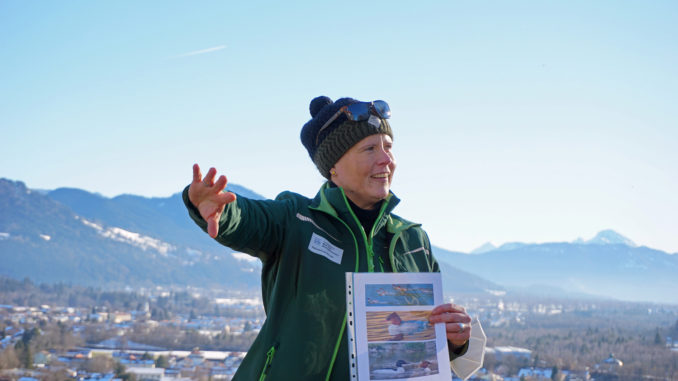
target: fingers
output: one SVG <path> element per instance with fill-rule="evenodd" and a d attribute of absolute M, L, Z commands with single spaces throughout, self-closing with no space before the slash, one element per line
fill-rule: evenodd
<path fill-rule="evenodd" d="M 215 182 L 214 180 L 217 172 L 215 168 L 211 167 L 203 179 L 203 183 L 209 187 L 210 187 L 214 186 Z"/>
<path fill-rule="evenodd" d="M 192 182 L 190 185 L 188 195 L 189 199 L 198 209 L 204 200 L 209 198 L 212 194 L 220 192 L 224 187 L 217 189 L 215 193 L 212 189 L 214 182 L 214 178 L 216 174 L 216 169 L 211 167 L 207 174 L 203 179 L 199 165 L 197 163 L 192 166 L 193 173 L 192 178 Z M 221 181 L 225 184 L 225 179 Z"/>
<path fill-rule="evenodd" d="M 471 330 L 470 325 L 463 323 L 446 323 L 446 334 L 447 338 L 450 342 L 456 346 L 462 345 L 470 338 Z"/>
<path fill-rule="evenodd" d="M 432 324 L 439 323 L 455 323 L 453 324 L 460 323 L 469 324 L 471 320 L 470 316 L 464 313 L 442 313 L 444 314 L 430 315 L 429 320 Z"/>
<path fill-rule="evenodd" d="M 227 184 L 227 180 L 226 176 L 222 175 L 215 181 L 217 170 L 213 167 L 210 168 L 203 179 L 199 165 L 197 163 L 193 165 L 193 183 L 203 182 L 206 186 L 211 187 L 216 187 L 217 191 L 221 191 L 225 188 Z"/>
<path fill-rule="evenodd" d="M 204 213 L 201 209 L 201 214 L 208 224 L 207 229 L 208 234 L 213 238 L 217 237 L 219 229 L 219 221 L 226 205 L 236 200 L 236 195 L 231 192 L 219 192 L 214 197 L 213 201 L 208 201 L 209 204 L 206 208 Z M 211 212 L 211 214 L 205 218 L 204 215 Z M 214 210 L 214 212 L 210 211 Z"/>
<path fill-rule="evenodd" d="M 446 323 L 446 332 L 449 333 L 458 334 L 462 334 L 470 330 L 470 324 L 466 323 L 458 322 L 455 322 L 451 323 Z"/>
<path fill-rule="evenodd" d="M 217 172 L 215 168 L 211 167 L 203 178 L 198 164 L 193 164 L 193 182 L 189 188 L 188 195 L 189 199 L 198 210 L 207 223 L 208 234 L 214 238 L 218 235 L 219 227 L 219 221 L 226 205 L 236 200 L 236 194 L 229 192 L 224 192 L 227 182 L 226 176 L 222 175 L 215 181 Z"/>
<path fill-rule="evenodd" d="M 216 193 L 217 191 L 217 201 L 221 204 L 225 205 L 232 202 L 236 200 L 236 195 L 231 192 L 223 192 L 227 184 L 227 178 L 225 175 L 221 175 L 214 184 L 213 188 Z"/>
<path fill-rule="evenodd" d="M 453 313 L 465 313 L 466 311 L 464 307 L 455 304 L 447 303 L 449 304 L 445 304 L 437 306 L 431 311 L 432 314 Z"/>
<path fill-rule="evenodd" d="M 221 191 L 226 188 L 227 180 L 226 176 L 223 175 L 222 174 L 214 184 L 214 188 L 215 187 L 217 191 Z M 215 172 L 216 174 L 216 169 Z"/>
<path fill-rule="evenodd" d="M 201 182 L 202 180 L 202 176 L 199 165 L 197 163 L 193 165 L 193 183 Z"/>
<path fill-rule="evenodd" d="M 447 338 L 453 345 L 458 346 L 463 345 L 470 337 L 471 326 L 470 326 L 471 318 L 466 311 L 464 307 L 450 303 L 437 306 L 432 310 L 429 319 L 430 323 L 445 323 L 446 334 Z"/>
<path fill-rule="evenodd" d="M 219 194 L 219 201 L 224 205 L 228 204 L 236 200 L 237 196 L 234 193 L 230 192 L 223 192 Z"/>
<path fill-rule="evenodd" d="M 437 323 L 442 322 L 446 323 L 457 322 L 461 322 L 467 324 L 471 321 L 470 317 L 466 312 L 465 308 L 454 304 L 444 304 L 435 307 L 431 312 L 429 319 L 432 323 Z"/>

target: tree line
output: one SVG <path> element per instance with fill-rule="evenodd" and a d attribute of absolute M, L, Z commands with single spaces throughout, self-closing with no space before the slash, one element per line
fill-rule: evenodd
<path fill-rule="evenodd" d="M 488 337 L 488 346 L 515 346 L 529 349 L 533 352 L 530 360 L 510 358 L 499 361 L 492 356 L 486 358 L 485 366 L 490 370 L 505 366 L 507 372 L 516 372 L 519 368 L 527 366 L 544 367 L 554 367 L 558 369 L 600 371 L 595 368 L 611 355 L 623 362 L 623 366 L 618 370 L 617 375 L 621 379 L 637 380 L 643 377 L 658 377 L 662 379 L 678 379 L 678 353 L 672 352 L 666 345 L 666 337 L 678 338 L 678 319 L 675 313 L 649 312 L 648 308 L 634 304 L 614 303 L 603 309 L 584 311 L 574 311 L 553 315 L 528 314 L 521 322 L 514 321 L 500 327 L 487 326 L 485 330 Z"/>
<path fill-rule="evenodd" d="M 36 284 L 26 277 L 22 281 L 0 276 L 0 304 L 38 307 L 42 305 L 75 307 L 76 308 L 90 308 L 92 312 L 141 310 L 148 302 L 151 315 L 154 320 L 168 320 L 178 314 L 201 316 L 240 317 L 263 317 L 263 309 L 254 309 L 250 311 L 243 311 L 215 305 L 214 300 L 205 296 L 198 296 L 187 290 L 172 290 L 160 296 L 151 296 L 137 292 L 133 292 L 114 290 L 106 290 L 63 283 L 46 283 Z"/>

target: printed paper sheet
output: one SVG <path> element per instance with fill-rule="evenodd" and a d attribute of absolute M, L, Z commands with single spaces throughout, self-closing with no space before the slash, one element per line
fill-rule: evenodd
<path fill-rule="evenodd" d="M 432 325 L 428 323 L 428 316 L 434 307 L 443 303 L 441 273 L 346 273 L 349 341 L 352 379 L 360 381 L 377 380 L 407 380 L 418 381 L 451 380 L 451 374 L 445 329 L 442 323 Z"/>

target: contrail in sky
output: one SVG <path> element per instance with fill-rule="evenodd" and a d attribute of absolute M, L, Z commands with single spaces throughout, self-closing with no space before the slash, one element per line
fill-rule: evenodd
<path fill-rule="evenodd" d="M 179 55 L 174 58 L 178 58 L 203 54 L 210 53 L 216 51 L 222 50 L 222 49 L 226 48 L 226 45 L 221 45 L 209 48 L 190 52 Z"/>

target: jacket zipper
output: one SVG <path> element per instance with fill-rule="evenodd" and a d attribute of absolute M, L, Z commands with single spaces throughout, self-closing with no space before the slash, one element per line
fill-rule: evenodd
<path fill-rule="evenodd" d="M 348 210 L 356 223 L 361 234 L 366 247 L 367 258 L 368 272 L 374 272 L 375 268 L 374 259 L 373 240 L 374 230 L 377 224 L 381 219 L 384 213 L 386 207 L 386 203 L 382 203 L 381 209 L 372 227 L 370 232 L 369 239 L 365 230 L 357 217 L 348 203 L 348 201 L 345 201 Z M 352 233 L 350 227 L 348 230 Z M 382 268 L 382 273 L 383 271 L 383 265 Z M 346 200 L 346 196 L 344 195 L 344 196 Z M 339 220 L 343 222 L 340 218 Z M 346 227 L 348 227 L 345 222 Z"/>
<path fill-rule="evenodd" d="M 267 353 L 267 358 L 259 378 L 259 381 L 263 381 L 266 379 L 267 373 L 270 367 L 272 362 L 275 355 L 276 347 L 275 343 L 269 350 Z"/>
<path fill-rule="evenodd" d="M 378 215 L 374 222 L 370 232 L 370 237 L 368 245 L 369 251 L 369 259 L 368 264 L 372 262 L 372 268 L 369 272 L 374 272 L 374 266 L 373 261 L 374 253 L 373 249 L 374 241 L 373 243 L 374 236 L 374 232 L 377 225 L 381 220 L 384 214 L 386 207 L 387 203 L 383 202 Z M 384 272 L 383 260 L 381 257 L 377 257 L 380 263 L 381 271 L 379 272 Z M 385 225 L 383 228 L 386 229 Z M 366 241 L 367 244 L 367 238 Z"/>

